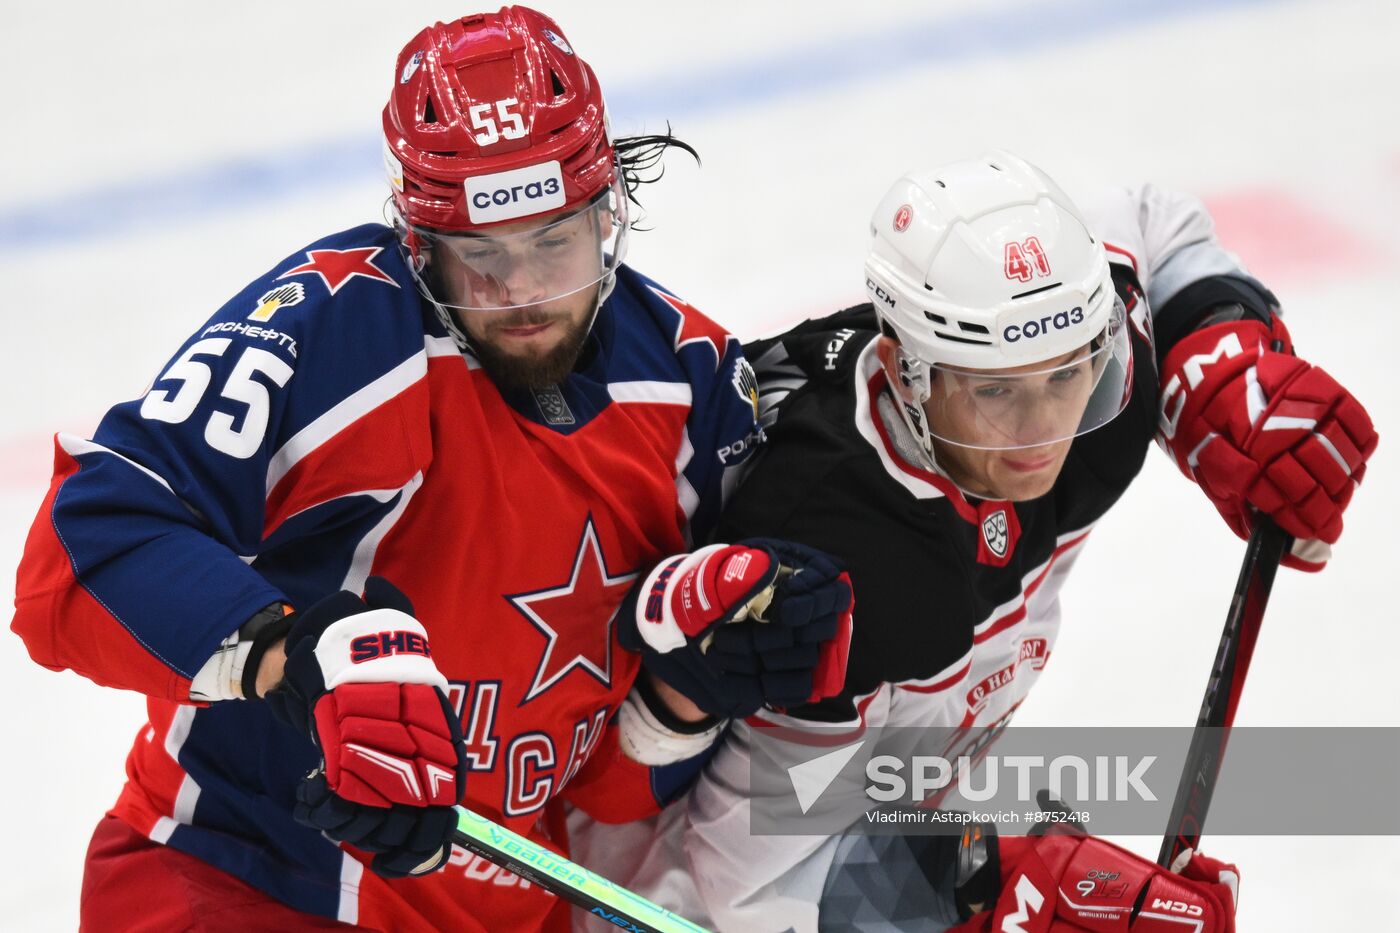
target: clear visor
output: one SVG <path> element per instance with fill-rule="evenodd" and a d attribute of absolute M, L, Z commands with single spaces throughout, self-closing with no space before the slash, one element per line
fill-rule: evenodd
<path fill-rule="evenodd" d="M 1105 424 L 1121 412 L 1129 399 L 1132 370 L 1131 349 L 1122 301 L 1117 299 L 1108 325 L 1098 336 L 1073 352 L 1044 363 L 1007 370 L 974 370 L 929 363 L 930 396 L 925 406 L 930 434 L 942 442 L 963 447 L 992 450 L 1040 447 L 1076 437 Z"/>
<path fill-rule="evenodd" d="M 589 205 L 565 215 L 505 225 L 488 233 L 448 233 L 424 227 L 412 228 L 418 244 L 414 275 L 428 296 L 446 308 L 463 311 L 502 310 L 542 305 L 591 288 L 611 276 L 624 253 L 627 226 L 626 201 L 619 182 Z"/>

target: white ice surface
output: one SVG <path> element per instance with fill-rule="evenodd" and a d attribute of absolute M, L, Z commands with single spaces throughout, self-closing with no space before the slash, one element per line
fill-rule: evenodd
<path fill-rule="evenodd" d="M 1281 192 L 1303 208 L 1238 247 L 1283 298 L 1299 350 L 1336 373 L 1369 407 L 1384 437 L 1332 565 L 1322 576 L 1280 575 L 1237 722 L 1242 725 L 1400 725 L 1394 678 L 1400 631 L 1388 581 L 1397 508 L 1395 350 L 1400 341 L 1394 284 L 1400 205 L 1400 123 L 1395 102 L 1400 6 L 1385 0 L 1324 2 L 882 2 L 847 4 L 567 2 L 549 6 L 608 88 L 617 132 L 659 131 L 666 120 L 705 157 L 701 170 L 674 156 L 664 182 L 643 192 L 653 231 L 634 236 L 629 260 L 747 338 L 860 299 L 864 225 L 878 196 L 901 170 L 1004 145 L 1035 160 L 1071 187 L 1148 179 L 1224 200 L 1257 191 Z M 316 236 L 379 216 L 382 192 L 373 140 L 397 49 L 425 22 L 464 11 L 443 3 L 86 3 L 7 8 L 0 38 L 0 84 L 4 84 L 0 255 L 5 332 L 0 342 L 0 564 L 6 589 L 49 475 L 51 431 L 89 432 L 109 403 L 136 396 L 186 334 L 252 277 Z M 1199 493 L 1154 453 L 1142 478 L 1096 533 L 1066 590 L 1066 622 L 1054 659 L 1019 723 L 1186 725 L 1193 720 L 1242 549 Z M 0 790 L 8 839 L 0 852 L 0 928 L 72 930 L 87 835 L 119 789 L 125 752 L 144 719 L 141 699 L 37 668 L 8 631 L 0 637 Z M 1209 850 L 1242 866 L 1241 930 L 1400 930 L 1392 883 L 1400 852 L 1396 838 L 1207 837 Z M 363 171 L 308 171 L 304 152 L 336 140 L 366 155 Z M 169 179 L 212 178 L 206 202 L 154 207 Z M 277 167 L 284 153 L 304 154 L 282 177 L 240 176 L 234 162 Z M 1297 246 L 1312 239 L 1325 222 L 1316 262 Z M 1151 857 L 1156 839 L 1128 840 Z"/>

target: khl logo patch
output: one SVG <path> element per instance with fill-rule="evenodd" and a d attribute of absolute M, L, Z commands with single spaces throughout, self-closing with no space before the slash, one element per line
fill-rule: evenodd
<path fill-rule="evenodd" d="M 572 425 L 576 420 L 563 394 L 557 385 L 551 385 L 534 391 L 534 400 L 547 425 L 555 426 Z"/>
<path fill-rule="evenodd" d="M 1009 537 L 1007 516 L 1004 509 L 995 512 L 985 518 L 982 523 L 982 530 L 986 544 L 991 553 L 999 559 L 1006 556 Z"/>

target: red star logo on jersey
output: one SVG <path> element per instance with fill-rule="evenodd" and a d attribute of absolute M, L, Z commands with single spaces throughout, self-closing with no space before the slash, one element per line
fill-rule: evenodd
<path fill-rule="evenodd" d="M 277 279 L 283 279 L 293 275 L 313 273 L 319 275 L 333 296 L 352 277 L 359 276 L 399 287 L 396 281 L 373 263 L 374 257 L 382 251 L 382 247 L 365 247 L 341 250 L 335 249 L 317 249 L 307 251 L 308 261 L 281 274 Z"/>
<path fill-rule="evenodd" d="M 678 354 L 682 347 L 689 344 L 708 343 L 715 353 L 717 372 L 724 357 L 728 341 L 734 339 L 725 329 L 710 320 L 690 304 L 657 288 L 652 288 L 653 292 L 679 313 L 680 319 L 674 339 L 674 347 Z"/>
<path fill-rule="evenodd" d="M 527 702 L 547 690 L 575 668 L 582 669 L 607 687 L 611 687 L 611 663 L 613 626 L 619 606 L 637 576 L 636 572 L 615 576 L 610 574 L 590 514 L 586 519 L 569 581 L 549 589 L 506 597 L 547 640 L 533 681 L 523 701 Z"/>

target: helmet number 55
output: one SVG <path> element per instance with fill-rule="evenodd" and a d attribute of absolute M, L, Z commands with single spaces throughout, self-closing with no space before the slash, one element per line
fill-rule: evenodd
<path fill-rule="evenodd" d="M 527 134 L 521 114 L 510 109 L 519 105 L 517 98 L 507 98 L 490 103 L 472 104 L 468 109 L 469 120 L 474 128 L 481 131 L 472 136 L 480 146 L 490 146 L 503 139 L 511 140 L 521 138 Z M 496 112 L 496 118 L 491 113 L 493 107 Z"/>
<path fill-rule="evenodd" d="M 262 446 L 269 420 L 270 398 L 268 388 L 253 376 L 259 372 L 280 387 L 285 385 L 293 373 L 292 368 L 277 356 L 265 350 L 250 347 L 245 349 L 234 365 L 220 392 L 221 397 L 247 406 L 241 426 L 235 427 L 235 417 L 222 411 L 212 412 L 204 429 L 204 439 L 214 449 L 238 459 L 248 459 Z M 173 424 L 182 423 L 194 413 L 211 383 L 214 370 L 196 356 L 222 356 L 232 342 L 229 338 L 206 338 L 193 343 L 156 381 L 178 380 L 182 383 L 173 395 L 165 389 L 152 388 L 142 402 L 140 413 L 144 418 Z"/>

